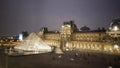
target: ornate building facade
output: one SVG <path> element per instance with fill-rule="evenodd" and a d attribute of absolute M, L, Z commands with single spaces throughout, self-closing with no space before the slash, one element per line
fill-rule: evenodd
<path fill-rule="evenodd" d="M 107 30 L 101 31 L 79 31 L 77 27 L 74 23 L 74 21 L 72 21 L 64 22 L 63 24 L 60 32 L 56 31 L 48 31 L 46 27 L 41 28 L 41 29 L 38 34 L 48 45 L 55 47 L 60 47 L 64 50 L 74 50 L 91 51 L 104 52 L 115 53 L 113 52 L 118 53 L 120 53 L 120 46 L 119 48 L 120 42 L 120 20 L 116 19 L 114 20 L 113 20 L 110 26 Z"/>

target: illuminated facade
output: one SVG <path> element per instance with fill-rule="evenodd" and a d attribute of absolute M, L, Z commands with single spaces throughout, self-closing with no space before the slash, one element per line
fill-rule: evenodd
<path fill-rule="evenodd" d="M 42 28 L 38 34 L 47 44 L 55 47 L 58 46 L 56 47 L 60 47 L 64 50 L 78 50 L 93 51 L 106 52 L 115 53 L 113 52 L 118 53 L 120 53 L 120 49 L 119 44 L 120 46 L 120 40 L 119 42 L 120 38 L 120 20 L 113 20 L 108 30 L 104 31 L 79 31 L 73 21 L 64 22 L 62 26 L 61 32 L 56 31 L 52 32 L 47 30 L 47 28 Z"/>

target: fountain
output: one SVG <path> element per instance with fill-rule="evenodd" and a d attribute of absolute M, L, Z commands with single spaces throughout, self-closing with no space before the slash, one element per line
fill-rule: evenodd
<path fill-rule="evenodd" d="M 44 42 L 38 35 L 35 34 L 37 33 L 31 33 L 29 36 L 22 41 L 16 46 L 14 47 L 15 51 L 16 51 L 26 54 L 33 54 L 44 53 L 51 52 L 52 51 L 51 47 Z"/>
<path fill-rule="evenodd" d="M 59 46 L 57 46 L 56 48 L 55 46 L 54 52 L 57 54 L 63 54 L 63 52 Z"/>

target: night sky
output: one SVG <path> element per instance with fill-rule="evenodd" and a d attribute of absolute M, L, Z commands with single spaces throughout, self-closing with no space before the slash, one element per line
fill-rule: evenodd
<path fill-rule="evenodd" d="M 64 21 L 74 20 L 78 28 L 82 27 L 83 26 L 87 26 L 91 28 L 92 29 L 96 29 L 99 27 L 108 27 L 112 19 L 119 18 L 120 16 L 120 0 L 0 0 L 0 35 L 16 35 L 22 31 L 34 32 L 38 32 L 41 27 L 48 27 L 49 30 L 61 30 L 61 25 L 62 25 Z"/>

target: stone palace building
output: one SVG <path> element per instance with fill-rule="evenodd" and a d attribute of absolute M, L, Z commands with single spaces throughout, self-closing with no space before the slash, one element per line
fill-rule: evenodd
<path fill-rule="evenodd" d="M 112 52 L 120 53 L 120 46 L 119 48 L 120 42 L 120 20 L 118 19 L 113 19 L 111 23 L 107 30 L 97 30 L 89 31 L 91 30 L 87 31 L 79 31 L 77 27 L 74 22 L 75 21 L 68 21 L 63 23 L 60 33 L 59 31 L 47 31 L 49 30 L 45 27 L 41 28 L 39 32 L 38 33 L 38 34 L 45 42 L 51 46 L 55 47 L 59 47 L 63 50 L 77 50 L 92 51 L 101 52 L 105 51 L 103 52 L 107 52 L 114 53 Z"/>

